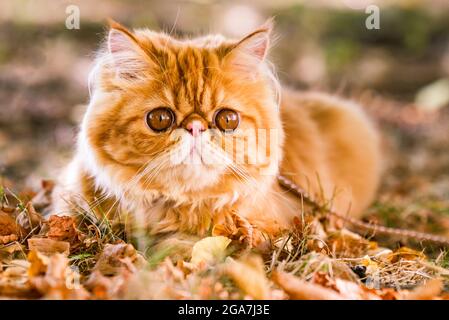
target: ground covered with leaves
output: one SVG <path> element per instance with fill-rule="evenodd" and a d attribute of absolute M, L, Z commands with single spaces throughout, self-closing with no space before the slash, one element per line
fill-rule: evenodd
<path fill-rule="evenodd" d="M 449 299 L 445 289 L 449 275 L 449 261 L 444 247 L 429 243 L 419 243 L 410 239 L 379 237 L 374 233 L 362 233 L 348 225 L 332 227 L 325 212 L 303 212 L 297 216 L 294 230 L 273 242 L 267 250 L 259 252 L 245 248 L 223 236 L 205 238 L 195 243 L 190 258 L 174 261 L 169 250 L 136 250 L 137 244 L 107 220 L 95 221 L 87 215 L 79 221 L 67 216 L 52 216 L 46 220 L 42 215 L 50 203 L 50 196 L 54 183 L 50 181 L 43 181 L 40 190 L 26 190 L 16 193 L 5 185 L 0 192 L 0 298 L 88 299 Z M 384 147 L 389 155 L 383 185 L 378 199 L 370 208 L 364 218 L 368 222 L 423 231 L 443 235 L 449 235 L 448 169 L 449 156 L 446 150 L 449 146 L 446 124 L 449 118 L 449 110 L 440 110 L 436 113 L 422 113 L 413 105 L 400 105 L 370 95 L 359 99 L 369 99 L 369 111 L 378 121 L 384 134 Z"/>
<path fill-rule="evenodd" d="M 382 236 L 343 224 L 340 229 L 331 228 L 325 212 L 299 212 L 294 230 L 273 242 L 263 253 L 240 248 L 238 243 L 223 237 L 205 238 L 196 244 L 190 257 L 180 260 L 170 259 L 170 250 L 137 250 L 141 245 L 107 220 L 95 221 L 88 214 L 79 223 L 68 217 L 53 217 L 47 221 L 42 215 L 48 210 L 53 182 L 39 180 L 57 177 L 57 169 L 65 164 L 72 154 L 75 136 L 88 99 L 87 78 L 95 50 L 105 35 L 105 18 L 109 16 L 131 27 L 148 27 L 190 36 L 215 25 L 218 31 L 231 35 L 253 17 L 255 26 L 271 15 L 276 17 L 276 34 L 279 38 L 271 54 L 282 82 L 296 88 L 315 88 L 338 93 L 361 102 L 378 124 L 383 135 L 385 170 L 379 195 L 363 217 L 366 222 L 421 231 L 449 237 L 449 45 L 447 1 L 370 1 L 381 5 L 381 29 L 367 31 L 365 27 L 366 10 L 349 8 L 341 1 L 277 1 L 248 2 L 245 12 L 251 11 L 248 19 L 228 18 L 242 9 L 233 2 L 183 1 L 181 7 L 171 1 L 130 2 L 115 0 L 75 0 L 71 2 L 81 7 L 81 30 L 69 30 L 65 27 L 66 3 L 47 0 L 18 5 L 16 1 L 2 0 L 0 4 L 0 174 L 0 298 L 49 299 L 325 299 L 448 299 L 449 258 L 443 246 L 414 239 Z M 366 90 L 375 90 L 381 97 Z"/>

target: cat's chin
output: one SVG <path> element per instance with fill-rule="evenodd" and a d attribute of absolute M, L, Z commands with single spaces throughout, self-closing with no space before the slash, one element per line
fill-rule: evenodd
<path fill-rule="evenodd" d="M 163 173 L 159 178 L 166 186 L 184 192 L 198 191 L 212 186 L 216 184 L 220 181 L 220 177 L 224 174 L 224 168 L 214 166 L 202 163 L 188 163 L 186 164 L 179 164 L 168 169 L 165 174 Z"/>

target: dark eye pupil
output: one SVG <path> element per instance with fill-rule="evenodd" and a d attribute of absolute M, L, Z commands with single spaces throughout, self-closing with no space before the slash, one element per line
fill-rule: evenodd
<path fill-rule="evenodd" d="M 165 131 L 166 130 L 170 128 L 174 122 L 175 117 L 173 111 L 171 111 L 171 109 L 165 107 L 161 107 L 153 110 L 147 114 L 147 118 L 146 120 L 149 127 L 153 130 L 157 132 Z"/>
<path fill-rule="evenodd" d="M 232 131 L 236 129 L 238 127 L 239 123 L 239 116 L 237 112 L 233 110 L 229 109 L 222 109 L 216 114 L 215 119 L 215 123 L 218 128 L 223 131 Z"/>

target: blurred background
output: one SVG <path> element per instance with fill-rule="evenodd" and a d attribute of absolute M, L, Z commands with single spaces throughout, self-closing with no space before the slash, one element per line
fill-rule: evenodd
<path fill-rule="evenodd" d="M 106 17 L 111 17 L 129 27 L 147 27 L 181 36 L 189 36 L 215 32 L 234 37 L 241 36 L 263 23 L 269 17 L 276 17 L 276 41 L 270 55 L 284 84 L 299 89 L 319 89 L 353 98 L 363 103 L 382 129 L 387 157 L 384 184 L 378 201 L 373 207 L 374 219 L 382 219 L 388 224 L 399 224 L 389 220 L 391 210 L 405 210 L 425 222 L 435 218 L 434 228 L 448 227 L 449 207 L 449 110 L 449 0 L 304 0 L 216 1 L 210 0 L 178 1 L 156 0 L 151 1 L 85 0 L 0 0 L 0 183 L 16 190 L 37 186 L 42 178 L 55 179 L 60 167 L 70 158 L 74 145 L 77 125 L 88 101 L 87 79 L 94 53 L 106 32 Z M 380 29 L 367 30 L 365 8 L 373 4 L 380 8 Z M 66 28 L 67 7 L 71 5 L 78 6 L 80 14 L 80 30 Z M 403 208 L 398 198 L 408 200 Z M 432 216 L 436 211 L 444 220 Z"/>

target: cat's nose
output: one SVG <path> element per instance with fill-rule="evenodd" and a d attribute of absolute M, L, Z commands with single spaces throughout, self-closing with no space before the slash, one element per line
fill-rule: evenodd
<path fill-rule="evenodd" d="M 201 132 L 205 131 L 206 130 L 205 126 L 201 121 L 197 120 L 190 121 L 192 122 L 187 123 L 186 127 L 185 127 L 187 131 L 189 131 L 192 136 L 195 137 L 199 136 Z"/>

